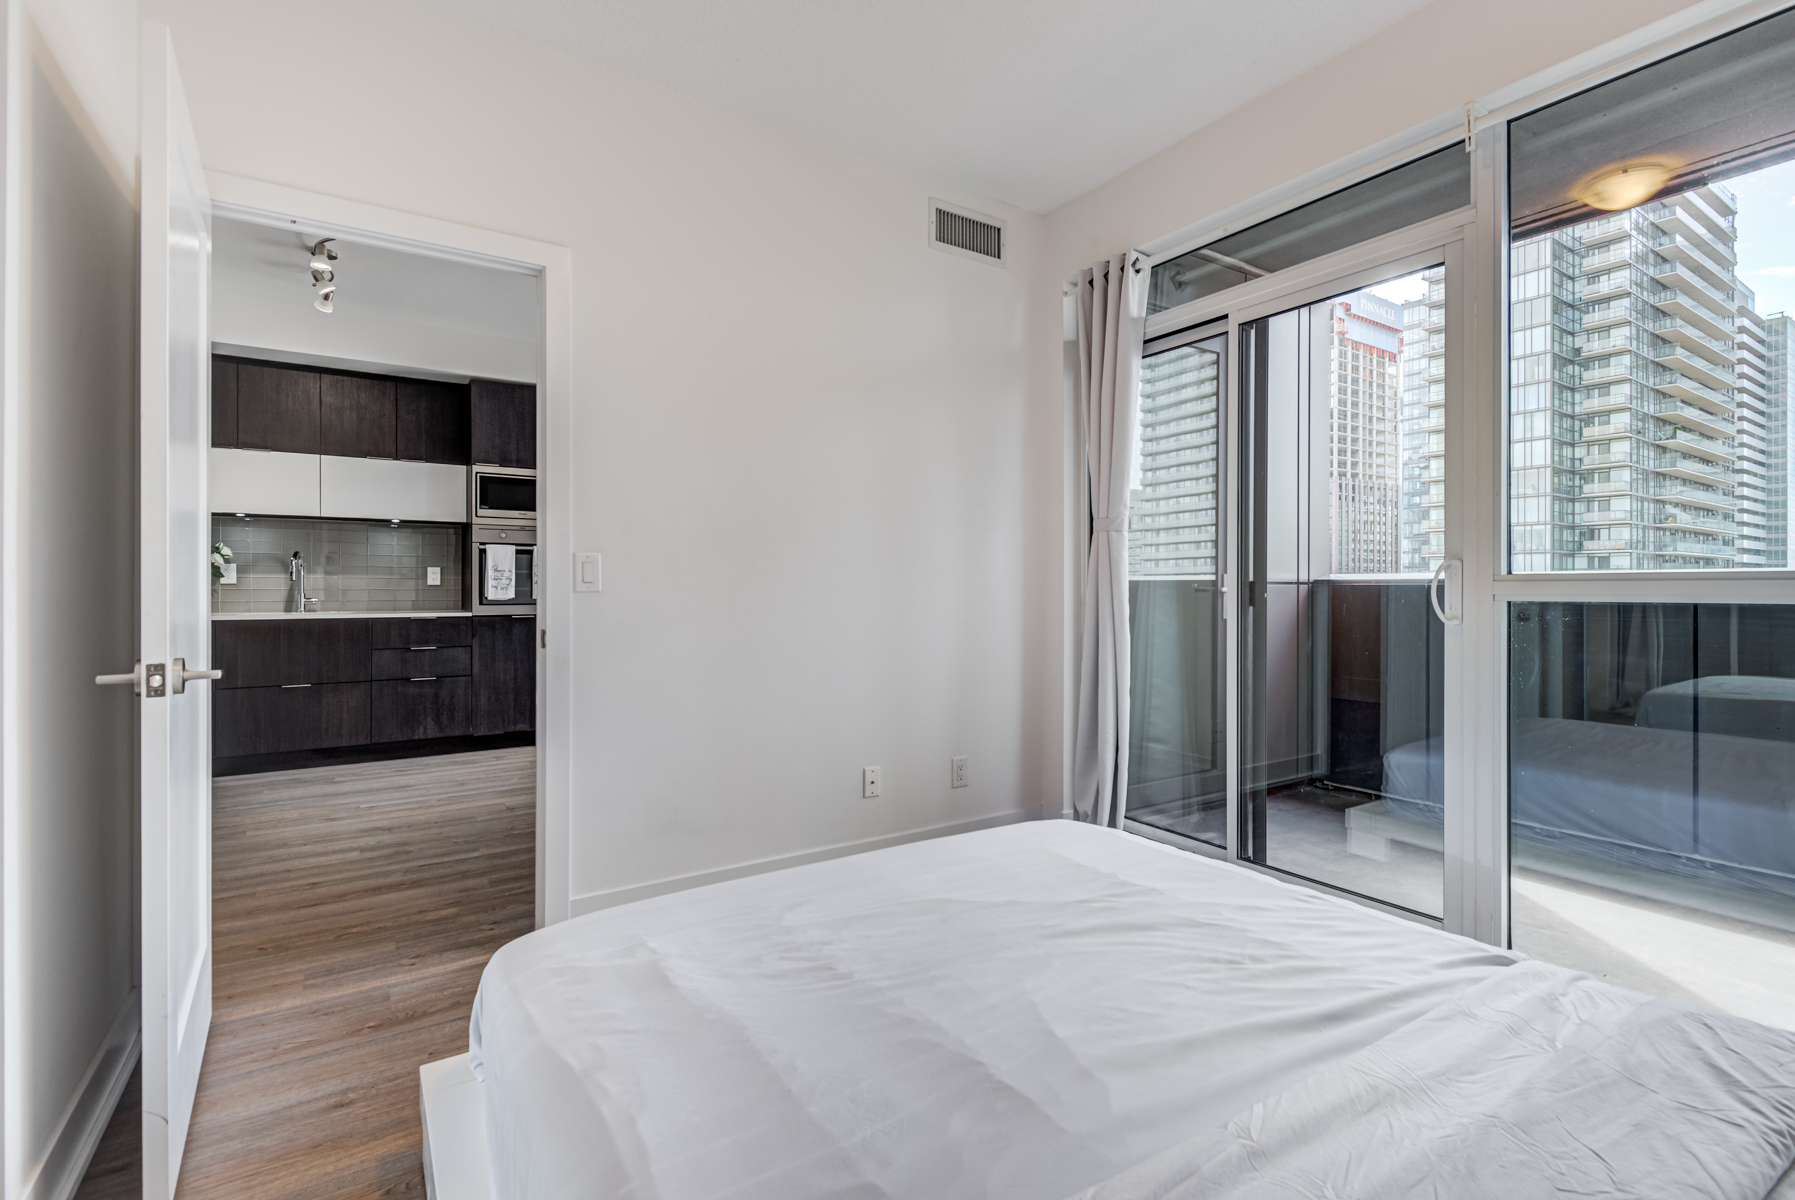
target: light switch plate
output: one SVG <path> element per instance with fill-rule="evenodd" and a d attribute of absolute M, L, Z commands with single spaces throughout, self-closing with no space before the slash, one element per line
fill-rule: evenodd
<path fill-rule="evenodd" d="M 602 554 L 593 552 L 584 552 L 575 554 L 574 573 L 574 591 L 579 592 L 602 592 L 603 575 L 602 568 Z"/>
<path fill-rule="evenodd" d="M 441 568 L 437 566 L 432 566 L 427 568 L 427 577 L 426 582 L 427 586 L 441 586 Z"/>

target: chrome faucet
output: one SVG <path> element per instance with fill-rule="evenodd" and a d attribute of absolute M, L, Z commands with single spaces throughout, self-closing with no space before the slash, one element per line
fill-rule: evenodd
<path fill-rule="evenodd" d="M 306 571 L 302 555 L 297 549 L 292 553 L 289 570 L 289 578 L 297 583 L 294 612 L 304 613 L 308 604 L 318 604 L 318 599 L 305 595 L 305 583 Z"/>

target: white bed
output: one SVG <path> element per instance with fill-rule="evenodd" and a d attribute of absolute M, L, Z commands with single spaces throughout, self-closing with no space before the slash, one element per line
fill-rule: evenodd
<path fill-rule="evenodd" d="M 489 964 L 472 1017 L 471 1062 L 484 1101 L 494 1195 L 510 1200 L 879 1197 L 894 1200 L 1240 1197 L 1534 1196 L 1500 1171 L 1447 1175 L 1442 1164 L 1483 1165 L 1516 1155 L 1518 1129 L 1551 1156 L 1550 1177 L 1585 1183 L 1608 1171 L 1606 1196 L 1762 1197 L 1795 1156 L 1795 1035 L 1610 988 L 1578 975 L 1126 834 L 1057 820 L 946 838 L 693 890 L 573 920 L 510 943 Z"/>

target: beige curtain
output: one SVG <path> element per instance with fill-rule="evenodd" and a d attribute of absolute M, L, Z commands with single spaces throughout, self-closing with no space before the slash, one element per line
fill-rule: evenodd
<path fill-rule="evenodd" d="M 1085 430 L 1091 522 L 1087 569 L 1084 580 L 1082 642 L 1074 763 L 1074 809 L 1079 820 L 1120 827 L 1126 794 L 1130 679 L 1127 547 L 1128 502 L 1138 419 L 1140 366 L 1148 278 L 1141 255 L 1132 253 L 1113 258 L 1081 273 L 1077 301 L 1080 400 Z"/>

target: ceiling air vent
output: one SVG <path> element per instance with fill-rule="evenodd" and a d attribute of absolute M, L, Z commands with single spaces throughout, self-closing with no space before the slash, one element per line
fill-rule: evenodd
<path fill-rule="evenodd" d="M 1005 261 L 1004 223 L 994 218 L 962 209 L 931 199 L 929 203 L 929 242 L 934 248 L 1000 265 Z"/>

